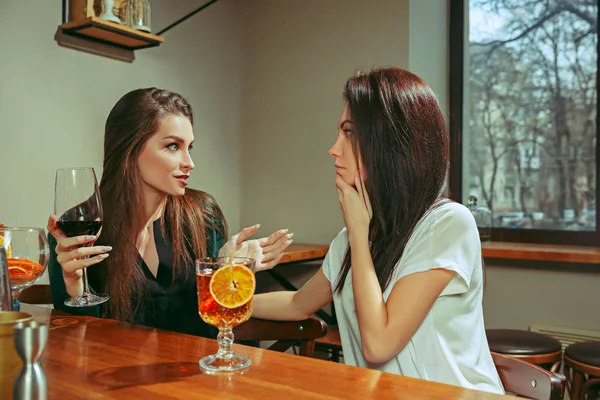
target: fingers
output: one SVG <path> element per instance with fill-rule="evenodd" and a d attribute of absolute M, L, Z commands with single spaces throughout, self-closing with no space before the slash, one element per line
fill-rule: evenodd
<path fill-rule="evenodd" d="M 59 229 L 57 223 L 57 219 L 55 215 L 51 213 L 48 220 L 47 229 L 49 232 L 57 241 L 66 237 Z"/>
<path fill-rule="evenodd" d="M 362 202 L 364 203 L 364 188 L 362 184 L 362 182 L 359 176 L 358 172 L 355 172 L 354 179 L 354 183 L 359 196 Z"/>
<path fill-rule="evenodd" d="M 288 229 L 282 229 L 273 233 L 269 236 L 268 237 L 259 239 L 259 242 L 262 247 L 264 247 L 272 245 L 275 243 L 285 235 L 288 231 Z"/>
<path fill-rule="evenodd" d="M 98 263 L 104 260 L 108 257 L 108 253 L 104 253 L 93 257 L 82 259 L 73 259 L 64 263 L 65 264 L 59 262 L 61 265 L 63 270 L 67 273 L 72 273 L 82 269 Z"/>
<path fill-rule="evenodd" d="M 67 252 L 62 252 L 56 257 L 60 259 L 61 257 L 66 260 L 74 258 L 80 258 L 93 256 L 101 254 L 106 253 L 112 250 L 112 247 L 108 246 L 96 246 L 92 247 L 80 247 Z"/>
<path fill-rule="evenodd" d="M 338 196 L 338 200 L 340 208 L 345 221 L 345 213 L 343 203 L 343 195 L 342 191 L 338 188 L 336 188 Z"/>
<path fill-rule="evenodd" d="M 236 247 L 247 238 L 253 235 L 260 228 L 260 224 L 256 224 L 256 225 L 242 229 L 238 234 L 234 236 L 235 240 Z"/>
<path fill-rule="evenodd" d="M 338 197 L 341 201 L 344 196 L 350 196 L 357 193 L 359 189 L 352 186 L 345 182 L 341 177 L 342 176 L 337 176 L 336 179 L 336 188 L 338 191 Z"/>
<path fill-rule="evenodd" d="M 82 235 L 80 236 L 72 237 L 68 238 L 63 236 L 64 238 L 58 240 L 58 243 L 56 249 L 57 254 L 62 252 L 66 252 L 71 250 L 75 247 L 80 247 L 96 240 L 96 236 L 90 235 Z"/>
<path fill-rule="evenodd" d="M 355 183 L 359 196 L 366 208 L 368 213 L 369 217 L 372 217 L 372 209 L 366 186 L 363 179 L 362 180 L 358 173 L 357 171 L 355 174 Z"/>
<path fill-rule="evenodd" d="M 293 237 L 294 233 L 289 233 L 280 238 L 276 243 L 263 247 L 264 260 L 270 260 L 275 258 L 281 254 L 291 245 L 293 241 L 292 237 Z"/>
<path fill-rule="evenodd" d="M 284 253 L 280 253 L 279 255 L 269 262 L 265 264 L 262 264 L 258 267 L 256 272 L 267 270 L 271 269 L 278 264 L 281 259 L 284 255 Z"/>
<path fill-rule="evenodd" d="M 366 205 L 369 218 L 370 220 L 373 216 L 373 213 L 371 204 L 370 199 L 367 192 L 365 190 L 365 196 L 364 201 L 365 199 L 365 205 Z"/>
<path fill-rule="evenodd" d="M 113 249 L 109 246 L 95 246 L 93 247 L 81 247 L 68 251 L 58 253 L 57 260 L 65 271 L 70 273 L 97 263 L 107 258 L 109 254 L 107 252 Z"/>
<path fill-rule="evenodd" d="M 337 175 L 336 178 L 336 187 L 338 190 L 344 192 L 342 191 L 348 190 L 346 189 L 351 187 L 345 182 L 341 176 Z"/>
<path fill-rule="evenodd" d="M 337 176 L 336 179 L 336 188 L 338 195 L 338 199 L 340 203 L 341 205 L 342 203 L 343 195 L 344 185 L 347 186 L 347 185 L 340 176 Z"/>

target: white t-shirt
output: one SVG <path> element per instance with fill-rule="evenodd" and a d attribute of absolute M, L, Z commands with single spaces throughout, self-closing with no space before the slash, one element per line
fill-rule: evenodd
<path fill-rule="evenodd" d="M 440 295 L 411 339 L 398 355 L 383 364 L 370 364 L 366 362 L 362 353 L 362 344 L 353 293 L 351 270 L 340 294 L 334 290 L 348 245 L 348 235 L 345 227 L 333 241 L 323 264 L 323 272 L 332 285 L 334 303 L 336 311 L 345 362 L 351 365 L 474 389 L 503 394 L 504 390 L 491 356 L 485 332 L 482 306 L 483 278 L 480 241 L 475 221 L 469 210 L 461 204 L 452 202 L 440 205 L 426 213 L 416 226 L 395 269 L 390 283 L 383 294 L 386 302 L 396 282 L 403 277 L 418 272 L 441 268 L 457 272 L 454 277 Z"/>

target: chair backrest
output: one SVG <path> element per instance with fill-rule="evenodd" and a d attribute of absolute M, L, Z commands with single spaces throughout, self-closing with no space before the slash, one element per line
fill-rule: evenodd
<path fill-rule="evenodd" d="M 548 371 L 533 364 L 514 358 L 492 352 L 492 356 L 497 370 L 506 392 L 522 397 L 539 400 L 561 400 L 563 396 L 566 380 L 565 376 L 557 373 Z"/>
<path fill-rule="evenodd" d="M 19 301 L 23 303 L 34 304 L 53 304 L 50 289 L 50 285 L 44 284 L 36 284 L 22 291 L 19 296 Z"/>
<path fill-rule="evenodd" d="M 235 339 L 255 341 L 260 340 L 273 340 L 277 341 L 268 348 L 271 350 L 282 352 L 299 343 L 299 355 L 312 357 L 314 350 L 314 340 L 324 336 L 327 332 L 327 324 L 322 320 L 318 318 L 310 318 L 300 321 L 277 321 L 257 319 L 252 318 L 245 323 L 234 328 Z"/>

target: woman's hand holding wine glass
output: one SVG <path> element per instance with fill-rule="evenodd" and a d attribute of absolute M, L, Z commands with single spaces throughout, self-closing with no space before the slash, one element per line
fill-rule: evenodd
<path fill-rule="evenodd" d="M 86 247 L 92 245 L 100 234 L 100 230 L 97 236 L 91 235 L 83 235 L 72 237 L 68 237 L 63 234 L 58 225 L 56 216 L 52 214 L 49 219 L 47 228 L 57 241 L 57 245 L 55 250 L 57 254 L 57 260 L 61 266 L 63 271 L 63 276 L 67 291 L 73 297 L 79 296 L 83 293 L 82 269 L 98 263 L 107 258 L 112 247 L 108 246 L 100 246 Z"/>
<path fill-rule="evenodd" d="M 72 297 L 64 301 L 66 305 L 74 307 L 90 306 L 100 304 L 108 300 L 110 296 L 91 293 L 88 287 L 86 268 L 98 263 L 107 257 L 111 248 L 107 246 L 92 246 L 100 232 L 102 226 L 103 212 L 99 189 L 93 168 L 68 168 L 57 170 L 55 186 L 55 215 L 51 215 L 48 224 L 48 230 L 57 240 L 58 244 L 56 248 L 57 260 L 63 269 L 63 277 L 67 291 Z"/>

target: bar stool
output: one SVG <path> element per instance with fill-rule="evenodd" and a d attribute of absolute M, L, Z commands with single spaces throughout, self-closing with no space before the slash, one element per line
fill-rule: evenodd
<path fill-rule="evenodd" d="M 561 363 L 562 353 L 562 344 L 556 339 L 547 335 L 535 332 L 511 329 L 487 329 L 486 334 L 490 349 L 493 352 L 520 359 L 529 363 L 537 365 L 552 372 L 558 371 Z"/>
<path fill-rule="evenodd" d="M 564 360 L 564 369 L 567 380 L 567 387 L 571 400 L 579 400 L 588 399 L 596 399 L 600 398 L 600 341 L 585 341 L 570 345 L 565 349 Z M 593 392 L 589 390 L 595 387 Z"/>

